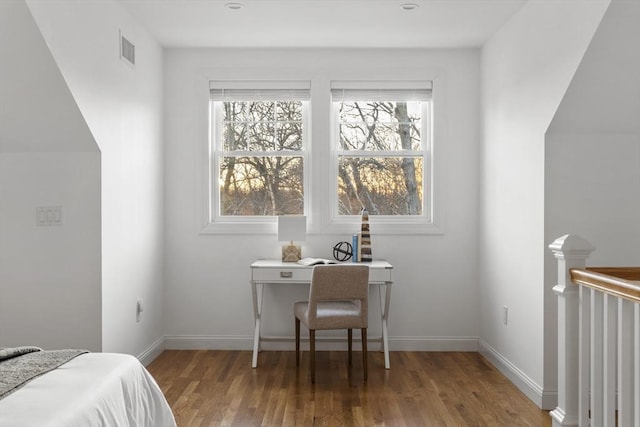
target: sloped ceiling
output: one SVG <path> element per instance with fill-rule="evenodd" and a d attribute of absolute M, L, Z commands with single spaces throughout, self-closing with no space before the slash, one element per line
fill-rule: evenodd
<path fill-rule="evenodd" d="M 98 147 L 51 54 L 25 2 L 21 1 L 0 1 L 0 153 L 33 152 L 79 152 L 98 151 Z"/>
<path fill-rule="evenodd" d="M 594 133 L 640 133 L 640 2 L 633 0 L 613 0 L 603 18 L 568 88 L 549 128 L 549 132 Z"/>

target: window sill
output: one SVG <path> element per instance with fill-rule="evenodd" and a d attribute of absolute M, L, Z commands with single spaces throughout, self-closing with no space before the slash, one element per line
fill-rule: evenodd
<path fill-rule="evenodd" d="M 277 234 L 277 225 L 275 221 L 223 221 L 218 222 L 211 222 L 207 224 L 201 229 L 199 234 L 204 235 L 226 234 L 247 235 Z M 444 234 L 444 228 L 437 224 L 414 221 L 397 222 L 388 220 L 378 222 L 370 219 L 369 223 L 371 235 L 440 235 Z M 352 235 L 360 231 L 361 221 L 336 221 L 330 224 L 308 224 L 307 234 L 312 235 L 319 235 L 323 234 L 334 235 Z"/>

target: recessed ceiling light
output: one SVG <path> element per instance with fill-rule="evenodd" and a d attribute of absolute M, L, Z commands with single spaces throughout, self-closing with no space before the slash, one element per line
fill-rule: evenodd
<path fill-rule="evenodd" d="M 241 3 L 233 2 L 229 3 L 226 3 L 224 6 L 229 9 L 234 10 L 238 10 L 243 8 L 245 6 Z"/>
<path fill-rule="evenodd" d="M 402 10 L 409 11 L 417 9 L 419 6 L 418 4 L 414 3 L 404 3 L 400 5 L 400 7 Z"/>

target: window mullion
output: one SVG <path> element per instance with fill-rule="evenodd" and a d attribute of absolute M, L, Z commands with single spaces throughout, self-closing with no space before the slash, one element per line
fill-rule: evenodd
<path fill-rule="evenodd" d="M 407 150 L 381 151 L 367 150 L 336 150 L 337 155 L 343 157 L 421 157 L 425 155 L 425 151 Z"/>
<path fill-rule="evenodd" d="M 225 157 L 303 157 L 304 155 L 302 151 L 292 150 L 265 151 L 257 151 L 237 150 L 232 151 L 223 151 L 222 154 Z"/>

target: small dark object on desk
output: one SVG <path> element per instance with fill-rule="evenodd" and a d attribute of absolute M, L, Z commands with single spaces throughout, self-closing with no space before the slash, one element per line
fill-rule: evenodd
<path fill-rule="evenodd" d="M 349 242 L 343 241 L 336 244 L 333 248 L 333 257 L 338 261 L 346 261 L 352 258 L 353 254 L 353 247 Z"/>

